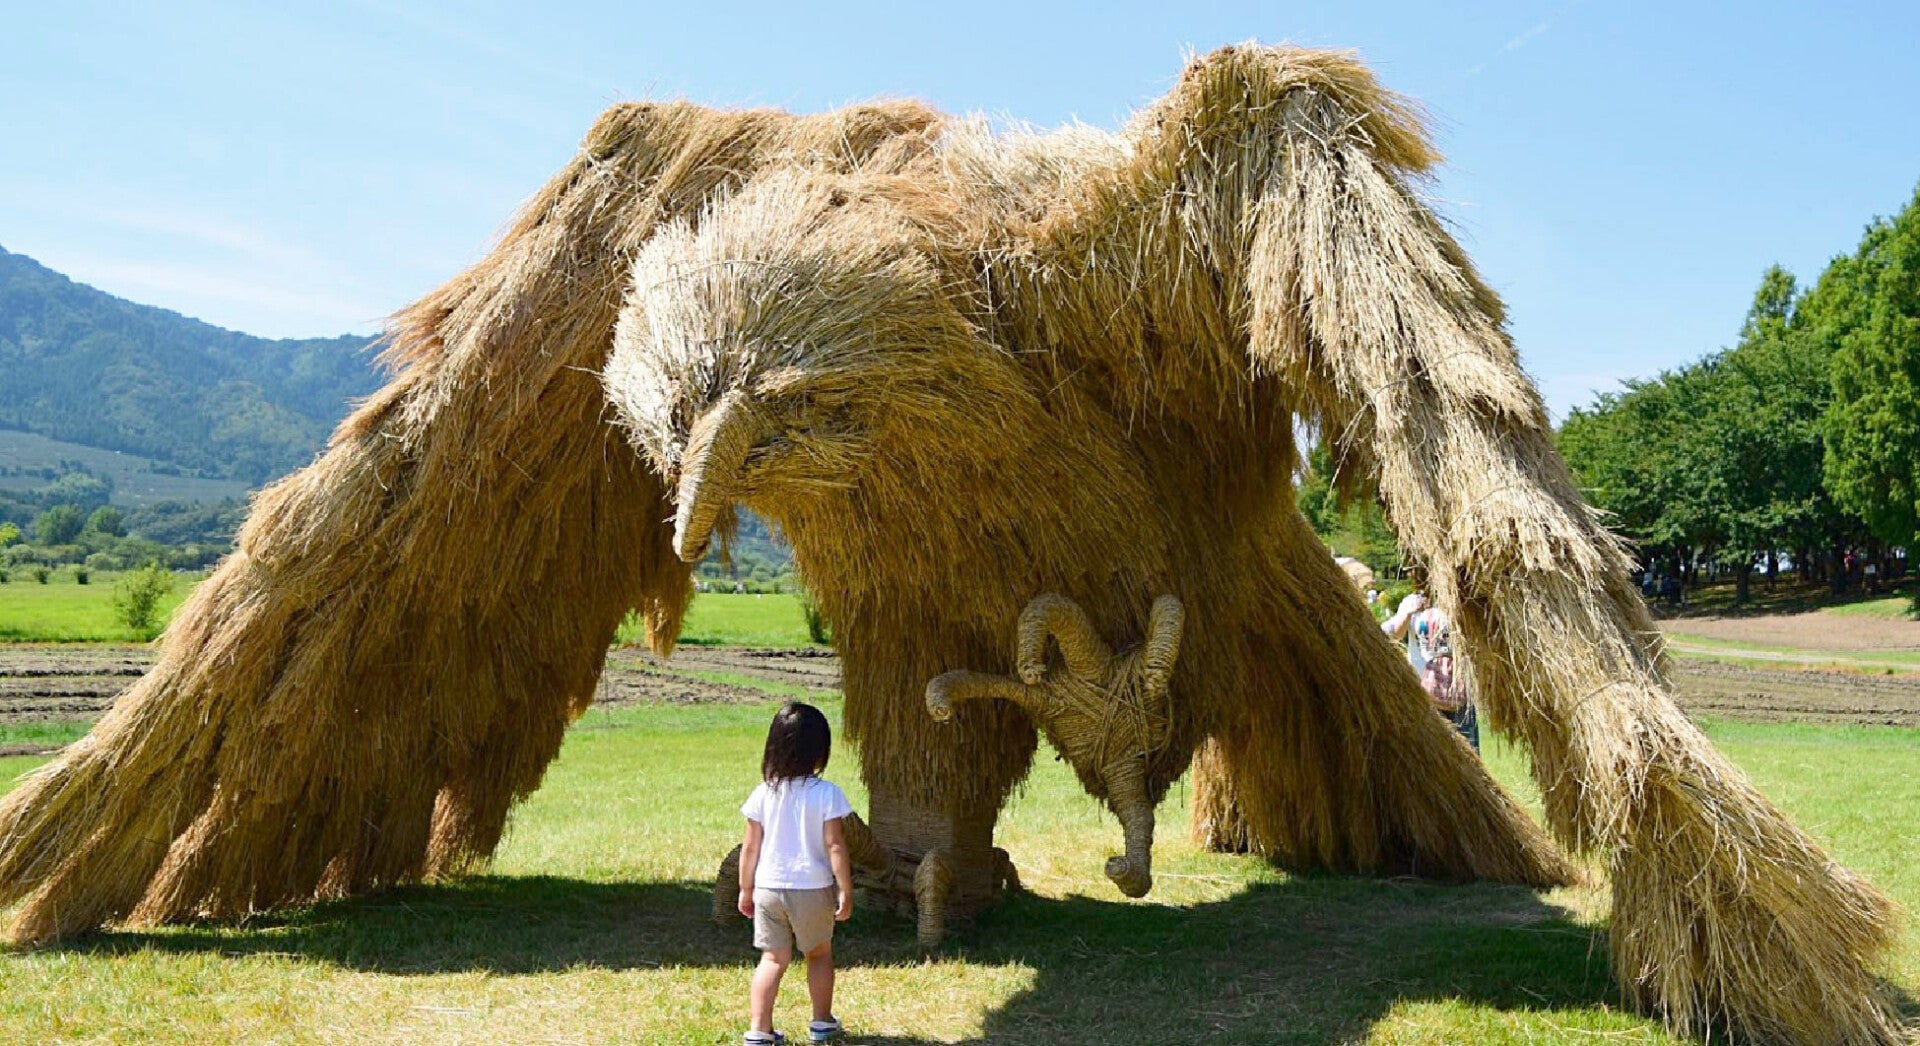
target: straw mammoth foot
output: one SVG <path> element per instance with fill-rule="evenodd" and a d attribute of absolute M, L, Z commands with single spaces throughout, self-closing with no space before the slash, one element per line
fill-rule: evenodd
<path fill-rule="evenodd" d="M 1007 890 L 1020 890 L 1019 878 L 1007 851 L 996 847 L 988 852 L 984 869 L 955 851 L 939 847 L 919 856 L 896 854 L 896 864 L 882 876 L 860 871 L 855 876 L 867 904 L 915 921 L 917 943 L 928 950 L 939 946 L 955 922 L 970 919 L 999 901 Z M 985 892 L 969 888 L 985 881 Z"/>
<path fill-rule="evenodd" d="M 1670 841 L 1668 847 L 1629 847 L 1616 856 L 1612 869 L 1614 908 L 1610 938 L 1614 969 L 1630 1001 L 1679 1032 L 1714 1039 L 1729 1030 L 1733 1041 L 1854 1043 L 1887 1046 L 1911 1042 L 1888 993 L 1873 974 L 1874 962 L 1897 932 L 1898 917 L 1891 902 L 1863 880 L 1822 856 L 1784 822 L 1756 826 L 1772 832 L 1770 840 L 1729 825 L 1711 825 L 1668 806 L 1652 810 L 1645 835 Z M 1769 859 L 1758 856 L 1763 840 L 1774 847 Z"/>
<path fill-rule="evenodd" d="M 848 818 L 855 883 L 867 905 L 914 920 L 918 943 L 924 948 L 936 948 L 945 937 L 951 920 L 970 917 L 997 901 L 1007 889 L 1020 889 L 1019 877 L 1006 850 L 995 847 L 988 850 L 983 860 L 964 861 L 953 851 L 939 847 L 919 856 L 886 848 L 873 839 L 869 829 L 855 817 Z M 718 925 L 730 925 L 741 918 L 738 910 L 740 846 L 735 846 L 723 859 L 717 871 L 712 898 L 712 916 Z M 984 882 L 985 892 L 963 887 Z"/>

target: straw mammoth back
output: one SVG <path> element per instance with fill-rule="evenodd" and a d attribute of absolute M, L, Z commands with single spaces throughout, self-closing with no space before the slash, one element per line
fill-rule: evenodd
<path fill-rule="evenodd" d="M 876 878 L 964 918 L 1012 878 L 993 824 L 1044 733 L 1123 821 L 1128 851 L 1108 868 L 1123 891 L 1147 889 L 1153 805 L 1190 766 L 1202 837 L 1295 867 L 1557 884 L 1571 868 L 1448 729 L 1292 503 L 1295 418 L 1316 422 L 1351 468 L 1374 478 L 1404 547 L 1426 566 L 1495 725 L 1529 746 L 1554 834 L 1606 862 L 1614 883 L 1614 967 L 1628 995 L 1681 1030 L 1777 1040 L 1892 1041 L 1900 1034 L 1870 969 L 1892 932 L 1888 903 L 1775 811 L 1676 710 L 1621 553 L 1578 496 L 1504 330 L 1500 304 L 1411 188 L 1437 161 L 1411 108 L 1341 54 L 1234 47 L 1205 56 L 1121 134 L 993 135 L 909 105 L 855 107 L 815 118 L 670 106 L 614 109 L 487 260 L 403 315 L 392 334 L 400 376 L 342 428 L 325 458 L 263 495 L 234 555 L 182 611 L 158 663 L 100 726 L 0 805 L 0 902 L 16 902 L 15 939 L 47 939 L 111 922 L 228 915 L 462 869 L 491 852 L 512 803 L 538 784 L 624 610 L 643 607 L 657 648 L 671 647 L 694 561 L 743 504 L 777 523 L 839 636 L 849 732 L 859 741 Z M 536 565 L 509 577 L 488 568 L 502 547 Z"/>

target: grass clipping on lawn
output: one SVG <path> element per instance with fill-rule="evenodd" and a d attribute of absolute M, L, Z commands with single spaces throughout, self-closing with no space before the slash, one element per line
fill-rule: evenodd
<path fill-rule="evenodd" d="M 1679 714 L 1623 552 L 1580 497 L 1504 328 L 1503 308 L 1416 191 L 1438 160 L 1414 111 L 1347 55 L 1245 46 L 1195 58 L 1172 92 L 1118 133 L 992 134 L 903 102 L 805 118 L 678 105 L 616 107 L 487 259 L 399 317 L 392 335 L 398 378 L 345 424 L 324 458 L 260 496 L 234 556 L 182 608 L 157 664 L 99 727 L 0 804 L 0 903 L 18 902 L 11 937 L 43 941 L 109 923 L 224 917 L 466 868 L 493 850 L 512 803 L 536 786 L 568 723 L 589 701 L 605 645 L 628 607 L 646 609 L 655 646 L 670 646 L 689 592 L 686 555 L 743 500 L 782 525 L 845 655 L 847 711 L 883 844 L 905 823 L 966 840 L 947 855 L 959 880 L 987 875 L 994 813 L 1031 762 L 1034 727 L 1008 702 L 970 702 L 939 724 L 920 705 L 926 681 L 952 669 L 1008 674 L 1019 610 L 1045 590 L 1073 599 L 1115 648 L 1142 636 L 1154 598 L 1171 593 L 1188 613 L 1153 794 L 1194 763 L 1195 826 L 1212 845 L 1260 852 L 1289 867 L 1557 883 L 1570 869 L 1441 720 L 1292 502 L 1293 417 L 1308 416 L 1332 442 L 1345 476 L 1369 480 L 1454 623 L 1480 703 L 1494 726 L 1527 743 L 1555 835 L 1610 866 L 1614 969 L 1629 997 L 1683 1031 L 1769 1041 L 1894 1042 L 1902 1034 L 1872 970 L 1895 930 L 1890 904 L 1783 817 Z M 802 424 L 788 412 L 826 405 L 835 425 Z"/>

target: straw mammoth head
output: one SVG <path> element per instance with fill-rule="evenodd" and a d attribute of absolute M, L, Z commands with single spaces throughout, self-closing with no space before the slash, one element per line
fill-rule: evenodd
<path fill-rule="evenodd" d="M 957 311 L 932 250 L 926 222 L 914 219 L 898 185 L 801 171 L 766 176 L 653 237 L 639 253 L 602 382 L 637 447 L 677 489 L 675 551 L 690 562 L 703 555 L 715 525 L 736 501 L 775 511 L 780 500 L 855 486 L 882 443 L 882 430 L 903 411 L 938 409 L 956 375 L 941 359 L 977 350 L 972 328 Z"/>

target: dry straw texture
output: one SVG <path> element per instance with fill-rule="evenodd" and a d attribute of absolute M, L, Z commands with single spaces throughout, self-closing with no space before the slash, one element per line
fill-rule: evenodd
<path fill-rule="evenodd" d="M 1415 190 L 1437 160 L 1414 111 L 1344 54 L 1232 47 L 1194 60 L 1172 92 L 1121 132 L 997 133 L 898 104 L 805 118 L 673 106 L 616 108 L 486 260 L 399 318 L 396 382 L 349 421 L 319 463 L 262 495 L 236 554 L 180 614 L 158 666 L 100 727 L 0 806 L 0 901 L 19 901 L 14 938 L 47 939 L 112 921 L 224 916 L 461 868 L 491 851 L 512 802 L 538 783 L 624 609 L 646 608 L 656 645 L 669 645 L 686 598 L 687 568 L 742 502 L 782 526 L 845 655 L 846 715 L 870 790 L 873 834 L 961 913 L 991 899 L 1007 871 L 992 826 L 1036 749 L 1035 723 L 1012 701 L 961 701 L 947 724 L 926 715 L 926 683 L 947 671 L 1019 675 L 1012 638 L 1028 601 L 1053 592 L 1085 610 L 1080 630 L 1111 651 L 1139 647 L 1162 594 L 1186 608 L 1163 740 L 1143 776 L 1150 797 L 1193 764 L 1196 825 L 1214 845 L 1264 853 L 1287 867 L 1556 884 L 1574 872 L 1439 717 L 1292 502 L 1296 417 L 1319 426 L 1350 476 L 1371 482 L 1450 613 L 1488 717 L 1531 749 L 1553 832 L 1572 849 L 1601 856 L 1614 876 L 1614 965 L 1627 994 L 1681 1030 L 1767 1041 L 1893 1042 L 1899 1033 L 1870 971 L 1894 927 L 1888 903 L 1769 806 L 1678 712 L 1622 554 L 1574 489 L 1488 289 Z"/>

